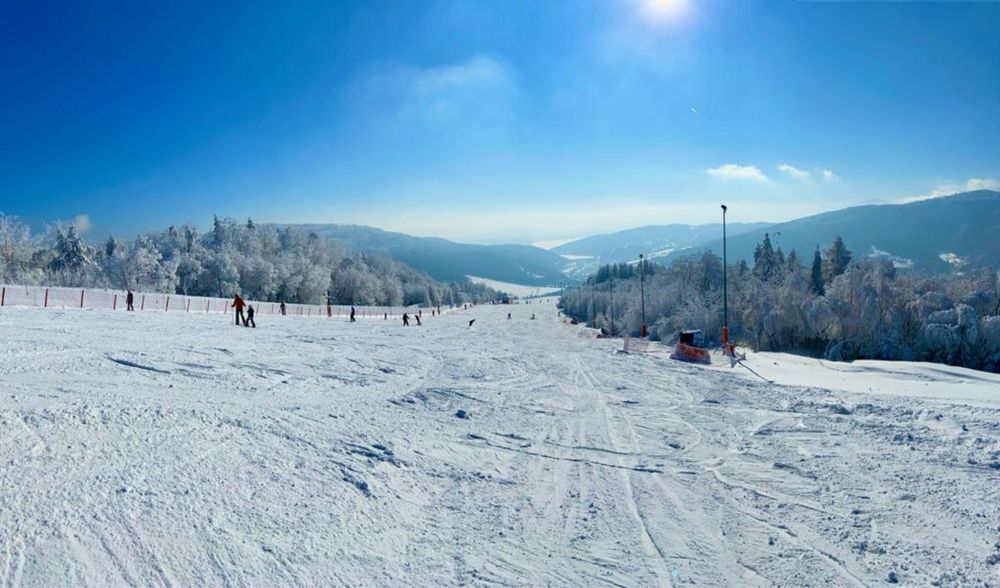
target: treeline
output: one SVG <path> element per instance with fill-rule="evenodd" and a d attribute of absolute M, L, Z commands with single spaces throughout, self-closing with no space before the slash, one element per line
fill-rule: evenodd
<path fill-rule="evenodd" d="M 351 251 L 294 227 L 277 228 L 215 218 L 212 230 L 203 234 L 191 224 L 120 240 L 112 236 L 96 247 L 84 241 L 73 225 L 57 225 L 43 235 L 33 236 L 27 226 L 14 218 L 0 214 L 0 283 L 109 288 L 231 298 L 237 292 L 250 299 L 293 303 L 377 305 L 444 305 L 495 300 L 500 294 L 487 287 L 469 282 L 444 284 L 393 259 Z"/>
<path fill-rule="evenodd" d="M 802 260 L 794 250 L 786 255 L 766 237 L 756 248 L 753 265 L 741 261 L 726 268 L 729 294 L 729 328 L 734 341 L 757 350 L 801 352 L 838 360 L 869 359 L 926 360 L 1000 372 L 1000 274 L 995 268 L 933 275 L 898 269 L 886 258 L 854 258 L 839 236 L 824 252 L 817 247 L 810 259 Z M 652 338 L 673 341 L 683 329 L 702 329 L 709 344 L 719 345 L 723 316 L 723 263 L 717 255 L 705 252 L 676 260 L 668 267 L 649 264 L 644 275 L 646 319 Z M 593 275 L 583 287 L 566 293 L 562 299 L 563 309 L 570 315 L 610 332 L 612 316 L 617 334 L 638 335 L 642 324 L 639 273 L 622 279 L 614 278 L 620 270 L 608 269 Z"/>

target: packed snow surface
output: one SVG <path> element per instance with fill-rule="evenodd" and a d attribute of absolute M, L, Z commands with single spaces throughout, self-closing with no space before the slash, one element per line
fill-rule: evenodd
<path fill-rule="evenodd" d="M 980 405 L 1000 409 L 1000 375 L 966 368 L 923 362 L 859 360 L 850 363 L 834 362 L 791 354 L 764 352 L 760 353 L 748 352 L 746 365 L 752 370 L 736 370 L 740 376 L 749 378 L 758 377 L 783 385 L 810 386 L 850 392 L 887 394 L 932 399 L 943 403 Z M 725 360 L 715 364 L 717 369 L 730 370 L 729 365 Z"/>
<path fill-rule="evenodd" d="M 219 315 L 6 309 L 0 311 L 0 580 L 3 586 L 126 585 L 450 585 L 461 584 L 566 585 L 851 585 L 884 583 L 966 585 L 1000 584 L 1000 410 L 985 403 L 950 402 L 881 392 L 886 378 L 874 378 L 871 392 L 782 385 L 735 370 L 678 364 L 659 351 L 641 355 L 617 354 L 620 341 L 600 340 L 562 322 L 550 302 L 479 308 L 405 328 L 397 322 L 261 316 L 257 329 L 238 328 Z"/>

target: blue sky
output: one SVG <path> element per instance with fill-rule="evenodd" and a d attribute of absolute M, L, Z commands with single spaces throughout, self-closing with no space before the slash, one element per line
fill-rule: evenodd
<path fill-rule="evenodd" d="M 619 0 L 322 2 L 20 2 L 4 7 L 0 35 L 0 210 L 38 224 L 88 214 L 93 234 L 128 233 L 189 221 L 208 226 L 213 214 L 275 222 L 356 222 L 416 234 L 484 242 L 560 239 L 648 224 L 716 221 L 719 202 L 729 203 L 731 220 L 780 220 L 856 203 L 932 196 L 972 187 L 1000 188 L 1000 2 L 813 2 L 733 0 Z"/>

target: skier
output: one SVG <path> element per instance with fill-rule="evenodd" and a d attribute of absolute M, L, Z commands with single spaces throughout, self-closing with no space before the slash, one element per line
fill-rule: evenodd
<path fill-rule="evenodd" d="M 532 313 L 530 320 L 535 320 L 535 318 L 536 318 L 534 313 Z"/>
<path fill-rule="evenodd" d="M 474 322 L 475 322 L 475 319 L 471 319 L 469 322 L 469 328 L 471 328 L 472 327 Z"/>
<path fill-rule="evenodd" d="M 126 298 L 127 311 L 134 311 L 133 302 L 134 304 L 134 295 L 132 291 L 128 290 Z"/>
<path fill-rule="evenodd" d="M 234 300 L 231 306 L 236 309 L 235 325 L 239 326 L 242 322 L 244 323 L 246 322 L 243 310 L 246 304 L 239 294 L 234 295 Z"/>
<path fill-rule="evenodd" d="M 350 322 L 356 322 L 355 313 L 355 309 L 352 305 L 350 311 Z"/>
<path fill-rule="evenodd" d="M 282 316 L 286 315 L 286 306 L 284 301 L 283 300 L 280 304 L 280 312 Z"/>
<path fill-rule="evenodd" d="M 409 326 L 409 319 L 408 314 L 404 313 L 402 316 L 403 325 L 405 326 Z"/>
<path fill-rule="evenodd" d="M 507 315 L 507 319 L 510 320 L 511 320 L 512 316 L 511 317 L 511 313 L 508 313 Z"/>
<path fill-rule="evenodd" d="M 422 326 L 421 317 L 420 313 L 418 313 L 413 316 L 415 317 L 417 324 L 417 326 Z"/>
<path fill-rule="evenodd" d="M 256 329 L 254 318 L 255 313 L 254 309 L 252 305 L 248 305 L 247 310 L 247 317 L 244 323 L 244 326 L 248 326 Z"/>

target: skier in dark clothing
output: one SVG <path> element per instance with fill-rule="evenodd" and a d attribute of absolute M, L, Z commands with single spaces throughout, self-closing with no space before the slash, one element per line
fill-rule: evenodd
<path fill-rule="evenodd" d="M 241 325 L 241 321 L 245 325 L 246 321 L 243 310 L 246 304 L 239 294 L 236 294 L 233 302 L 231 306 L 236 309 L 235 323 L 237 326 Z"/>
<path fill-rule="evenodd" d="M 409 326 L 409 319 L 408 314 L 404 313 L 402 316 L 403 325 L 405 326 Z"/>
<path fill-rule="evenodd" d="M 352 306 L 350 310 L 350 322 L 356 322 L 355 313 L 355 308 Z"/>
<path fill-rule="evenodd" d="M 511 313 L 508 313 L 507 318 L 509 321 L 512 318 Z"/>
<path fill-rule="evenodd" d="M 248 305 L 247 310 L 247 317 L 245 323 L 244 321 L 244 326 L 248 326 L 256 329 L 254 318 L 255 313 L 254 309 L 252 305 Z"/>
<path fill-rule="evenodd" d="M 283 300 L 280 304 L 280 312 L 282 316 L 286 316 L 286 305 L 284 301 Z"/>
<path fill-rule="evenodd" d="M 422 326 L 421 317 L 420 313 L 418 313 L 413 316 L 415 317 L 417 324 L 417 326 Z"/>
<path fill-rule="evenodd" d="M 134 306 L 133 308 L 134 300 L 134 296 L 133 291 L 129 290 L 126 297 L 127 311 L 134 311 Z"/>

